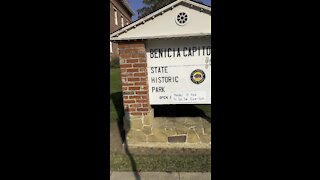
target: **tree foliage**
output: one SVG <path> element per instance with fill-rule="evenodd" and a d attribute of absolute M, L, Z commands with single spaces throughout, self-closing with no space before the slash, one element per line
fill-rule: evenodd
<path fill-rule="evenodd" d="M 150 14 L 155 11 L 175 1 L 176 0 L 143 0 L 144 7 L 141 8 L 137 10 L 139 19 Z M 203 2 L 200 0 L 193 0 L 201 3 Z"/>

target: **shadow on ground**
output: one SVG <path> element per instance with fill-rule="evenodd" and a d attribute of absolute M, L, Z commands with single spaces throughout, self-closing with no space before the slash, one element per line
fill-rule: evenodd
<path fill-rule="evenodd" d="M 117 112 L 117 123 L 119 135 L 120 135 L 124 150 L 125 153 L 128 157 L 130 161 L 133 173 L 134 173 L 135 177 L 136 180 L 140 180 L 141 179 L 137 169 L 136 163 L 130 151 L 129 150 L 125 136 L 124 124 L 123 120 L 124 112 L 123 107 L 123 103 L 122 92 L 118 92 L 111 94 L 110 98 L 112 99 L 114 105 Z M 128 124 L 129 126 L 130 128 L 130 124 Z"/>
<path fill-rule="evenodd" d="M 110 96 L 117 112 L 117 123 L 121 138 L 122 142 L 123 143 L 124 143 L 125 137 L 125 133 L 123 127 L 124 127 L 123 118 L 124 115 L 123 102 L 122 92 L 115 92 L 117 93 L 112 93 Z"/>

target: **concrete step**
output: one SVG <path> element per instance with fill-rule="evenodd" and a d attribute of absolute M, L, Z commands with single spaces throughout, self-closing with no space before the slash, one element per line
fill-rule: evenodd
<path fill-rule="evenodd" d="M 110 172 L 110 179 L 113 180 L 210 180 L 211 178 L 211 173 L 209 172 L 205 173 L 197 172 L 138 172 Z"/>

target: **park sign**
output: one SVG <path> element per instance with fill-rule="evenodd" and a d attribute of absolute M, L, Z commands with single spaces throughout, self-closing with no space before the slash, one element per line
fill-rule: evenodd
<path fill-rule="evenodd" d="M 152 109 L 151 105 L 190 104 L 211 104 L 211 57 L 212 53 L 211 42 L 211 7 L 189 0 L 176 0 L 170 4 L 114 32 L 110 36 L 110 40 L 118 44 L 119 50 L 123 99 L 125 111 L 134 116 L 146 116 Z"/>
<path fill-rule="evenodd" d="M 211 58 L 212 54 L 211 35 L 211 7 L 189 0 L 176 0 L 168 5 L 126 26 L 110 35 L 110 40 L 118 44 L 120 60 L 120 67 L 124 113 L 124 127 L 126 134 L 126 141 L 130 146 L 141 147 L 187 147 L 211 149 L 211 127 L 209 122 L 205 119 L 197 117 L 193 118 L 174 119 L 169 121 L 154 117 L 158 110 L 155 105 L 187 104 L 188 107 L 192 107 L 192 104 L 211 104 Z"/>
<path fill-rule="evenodd" d="M 195 38 L 163 39 L 159 40 L 147 41 L 147 65 L 148 79 L 150 104 L 154 105 L 167 104 L 211 104 L 211 43 L 209 38 L 200 38 Z"/>

